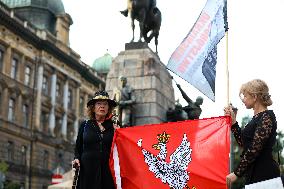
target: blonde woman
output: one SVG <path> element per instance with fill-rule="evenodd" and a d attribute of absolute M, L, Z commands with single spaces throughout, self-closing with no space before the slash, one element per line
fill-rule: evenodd
<path fill-rule="evenodd" d="M 232 119 L 232 127 L 231 129 L 237 142 L 243 149 L 240 162 L 236 169 L 226 177 L 226 182 L 229 187 L 239 177 L 245 176 L 246 184 L 254 183 L 274 178 L 280 176 L 279 164 L 273 159 L 272 153 L 272 149 L 276 141 L 276 137 L 277 123 L 275 115 L 272 110 L 268 110 L 268 106 L 273 105 L 267 84 L 263 81 L 259 79 L 255 79 L 242 85 L 239 94 L 242 101 L 247 109 L 253 109 L 254 115 L 249 123 L 241 131 L 241 129 L 236 121 L 236 116 L 233 111 L 231 106 L 224 108 L 225 115 L 230 115 Z"/>
<path fill-rule="evenodd" d="M 76 141 L 75 152 L 75 156 L 74 160 L 72 164 L 80 167 L 79 179 L 78 180 L 77 189 L 115 189 L 113 179 L 110 171 L 109 164 L 109 160 L 112 142 L 115 129 L 120 127 L 114 123 L 111 118 L 113 109 L 117 104 L 115 101 L 110 99 L 108 93 L 104 91 L 100 91 L 95 93 L 94 97 L 88 101 L 87 105 L 88 111 L 89 120 L 85 120 L 81 125 L 79 129 L 78 134 Z"/>

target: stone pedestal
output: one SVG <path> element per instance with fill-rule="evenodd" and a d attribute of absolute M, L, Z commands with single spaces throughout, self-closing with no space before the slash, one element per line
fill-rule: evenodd
<path fill-rule="evenodd" d="M 136 99 L 136 102 L 133 107 L 132 120 L 132 125 L 139 125 L 160 123 L 166 121 L 166 113 L 169 108 L 174 108 L 175 99 L 174 96 L 174 90 L 172 84 L 172 80 L 170 75 L 164 64 L 160 61 L 159 57 L 150 49 L 144 44 L 126 44 L 127 50 L 120 52 L 116 58 L 114 59 L 107 77 L 106 84 L 106 90 L 112 98 L 114 89 L 121 89 L 119 77 L 124 75 L 127 79 L 127 83 L 133 88 Z"/>

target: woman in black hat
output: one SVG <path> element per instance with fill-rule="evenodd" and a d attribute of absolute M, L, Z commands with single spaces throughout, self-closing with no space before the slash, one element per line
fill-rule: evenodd
<path fill-rule="evenodd" d="M 94 97 L 90 100 L 89 100 L 87 104 L 89 120 L 85 120 L 81 125 L 79 129 L 76 141 L 75 152 L 75 157 L 72 163 L 73 167 L 78 165 L 80 168 L 79 181 L 78 179 L 77 189 L 115 189 L 114 182 L 110 171 L 109 164 L 109 160 L 112 142 L 113 137 L 115 128 L 116 129 L 120 127 L 111 120 L 113 108 L 118 104 L 115 101 L 110 99 L 108 93 L 104 91 L 100 91 L 95 93 Z"/>

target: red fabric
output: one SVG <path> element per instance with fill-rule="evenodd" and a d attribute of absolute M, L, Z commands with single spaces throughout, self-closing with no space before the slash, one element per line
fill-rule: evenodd
<path fill-rule="evenodd" d="M 141 149 L 144 149 L 156 156 L 160 152 L 151 146 L 158 143 L 157 136 L 164 132 L 170 136 L 167 144 L 167 156 L 165 160 L 166 162 L 170 162 L 169 156 L 177 149 L 181 142 L 185 133 L 190 144 L 191 151 L 191 160 L 188 165 L 187 171 L 189 171 L 189 180 L 186 185 L 191 189 L 195 187 L 197 189 L 226 189 L 226 183 L 225 178 L 229 171 L 230 133 L 231 118 L 222 116 L 220 117 L 196 120 L 190 120 L 182 122 L 166 123 L 132 127 L 118 129 L 115 134 L 113 144 L 117 146 L 119 160 L 122 189 L 150 189 L 155 188 L 168 189 L 170 188 L 168 184 L 162 182 L 160 178 L 156 178 L 154 173 L 149 171 L 149 167 L 145 160 Z M 113 157 L 111 154 L 110 161 L 110 166 L 115 179 L 115 174 L 113 169 L 114 163 Z M 142 148 L 137 145 L 138 139 L 142 139 Z"/>

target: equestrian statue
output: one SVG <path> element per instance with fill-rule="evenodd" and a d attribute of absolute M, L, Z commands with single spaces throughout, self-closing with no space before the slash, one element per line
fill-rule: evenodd
<path fill-rule="evenodd" d="M 140 29 L 140 35 L 139 42 L 141 42 L 143 37 L 145 42 L 150 43 L 150 42 L 154 36 L 155 38 L 156 53 L 158 52 L 157 49 L 159 32 L 162 18 L 160 10 L 156 7 L 156 0 L 127 0 L 127 9 L 123 11 L 120 11 L 125 17 L 127 17 L 129 13 L 131 18 L 131 23 L 133 36 L 131 42 L 135 41 L 134 40 L 134 32 L 135 26 L 134 22 L 136 19 L 139 23 Z M 150 34 L 148 33 L 151 32 Z"/>

